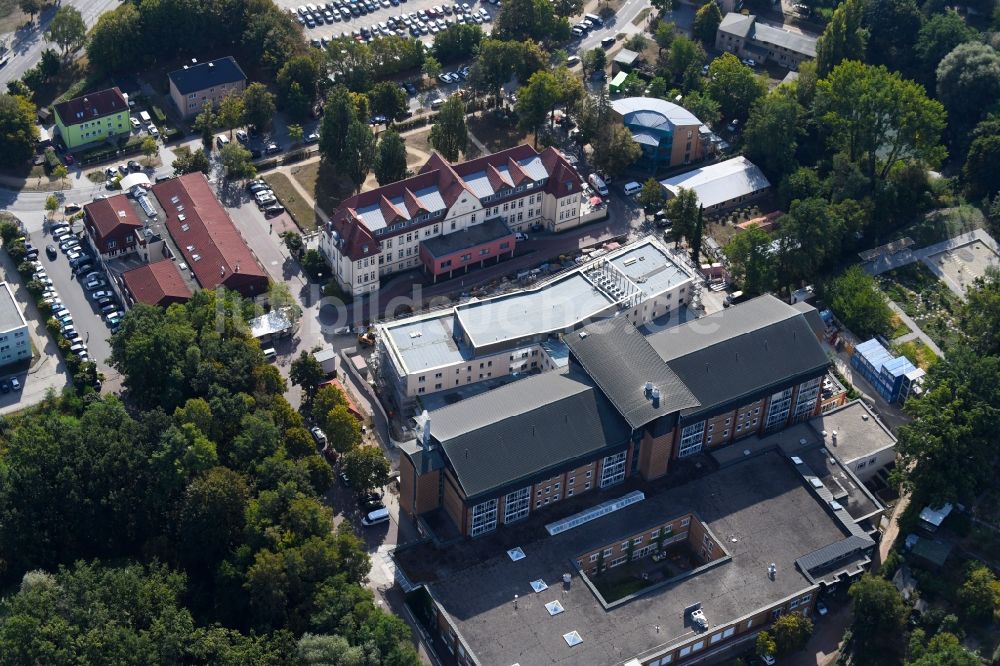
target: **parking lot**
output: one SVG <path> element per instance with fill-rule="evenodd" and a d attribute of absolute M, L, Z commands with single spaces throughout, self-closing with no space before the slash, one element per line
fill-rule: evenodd
<path fill-rule="evenodd" d="M 361 41 L 368 41 L 392 34 L 407 37 L 418 37 L 429 44 L 435 35 L 443 29 L 458 22 L 479 24 L 488 34 L 491 21 L 499 10 L 499 0 L 477 2 L 473 0 L 455 3 L 435 0 L 337 0 L 330 2 L 302 4 L 293 0 L 276 0 L 276 4 L 290 12 L 304 28 L 306 38 L 318 47 L 326 40 L 343 37 L 352 37 Z"/>
<path fill-rule="evenodd" d="M 72 324 L 79 336 L 79 340 L 86 346 L 89 359 L 96 362 L 100 371 L 107 372 L 108 368 L 106 361 L 110 355 L 110 346 L 108 340 L 111 333 L 95 300 L 91 297 L 93 292 L 111 290 L 105 286 L 88 292 L 74 274 L 67 257 L 67 253 L 59 249 L 56 240 L 52 238 L 50 228 L 45 229 L 41 238 L 36 238 L 36 245 L 41 251 L 38 258 L 52 282 L 52 288 L 59 299 L 72 316 Z M 48 245 L 55 245 L 55 259 L 46 250 Z M 99 265 L 95 262 L 95 268 L 85 271 L 84 275 L 93 271 L 100 271 Z"/>

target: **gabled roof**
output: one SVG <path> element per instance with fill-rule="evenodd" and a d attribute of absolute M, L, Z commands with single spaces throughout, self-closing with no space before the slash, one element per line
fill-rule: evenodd
<path fill-rule="evenodd" d="M 378 239 L 412 231 L 418 216 L 428 213 L 442 213 L 452 207 L 460 198 L 468 195 L 479 199 L 504 193 L 520 186 L 530 187 L 532 183 L 546 182 L 542 190 L 560 198 L 582 192 L 582 180 L 558 151 L 550 147 L 539 153 L 527 145 L 521 145 L 455 165 L 450 164 L 435 151 L 416 175 L 345 199 L 331 215 L 332 229 L 339 252 L 353 260 L 375 255 L 381 251 Z M 396 224 L 401 224 L 397 230 L 390 229 Z"/>
<path fill-rule="evenodd" d="M 564 339 L 570 348 L 571 354 L 600 388 L 633 429 L 637 429 L 659 417 L 668 415 L 678 411 L 699 406 L 699 401 L 682 381 L 624 315 L 590 324 L 579 331 L 566 335 Z M 652 383 L 654 390 L 659 390 L 659 399 L 645 391 L 646 382 Z"/>
<path fill-rule="evenodd" d="M 517 482 L 527 485 L 529 479 L 574 460 L 593 456 L 603 449 L 627 445 L 630 434 L 627 424 L 586 377 L 578 373 L 549 372 L 520 380 L 430 413 L 432 439 L 440 443 L 467 498 L 472 498 Z"/>
<path fill-rule="evenodd" d="M 98 118 L 128 110 L 128 103 L 126 98 L 117 86 L 107 89 L 86 94 L 55 105 L 54 109 L 64 125 L 68 126 L 90 121 Z"/>
<path fill-rule="evenodd" d="M 170 72 L 168 76 L 180 93 L 185 95 L 217 86 L 246 80 L 246 76 L 232 56 L 228 56 L 213 61 L 185 66 L 181 69 Z"/>
<path fill-rule="evenodd" d="M 765 295 L 681 325 L 651 334 L 646 338 L 651 346 L 692 392 L 701 404 L 701 408 L 683 413 L 713 409 L 739 401 L 778 384 L 788 385 L 795 378 L 805 378 L 822 373 L 829 365 L 829 361 L 805 315 L 799 310 L 770 295 Z"/>
<path fill-rule="evenodd" d="M 153 305 L 166 305 L 176 302 L 182 302 L 191 298 L 192 292 L 182 278 L 173 260 L 164 259 L 121 273 L 126 286 L 137 302 Z"/>
<path fill-rule="evenodd" d="M 212 191 L 204 174 L 196 172 L 155 184 L 151 190 L 166 213 L 166 227 L 203 289 L 213 289 L 220 284 L 248 295 L 263 292 L 267 285 L 267 276 L 229 216 Z"/>
<path fill-rule="evenodd" d="M 728 160 L 691 170 L 661 181 L 661 185 L 675 196 L 681 189 L 694 190 L 701 205 L 707 208 L 739 197 L 753 194 L 770 187 L 770 183 L 759 167 L 741 155 Z"/>
<path fill-rule="evenodd" d="M 84 206 L 85 213 L 93 223 L 100 240 L 120 233 L 130 228 L 135 229 L 142 228 L 143 224 L 136 213 L 127 196 L 122 193 L 105 199 L 98 199 Z"/>
<path fill-rule="evenodd" d="M 746 38 L 753 30 L 756 19 L 755 15 L 745 15 L 734 12 L 728 12 L 718 27 L 719 31 L 743 38 Z"/>

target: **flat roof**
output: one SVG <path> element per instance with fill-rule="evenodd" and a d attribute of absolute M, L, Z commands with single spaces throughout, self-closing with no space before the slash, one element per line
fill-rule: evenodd
<path fill-rule="evenodd" d="M 514 235 L 502 218 L 494 218 L 466 228 L 458 232 L 436 236 L 423 242 L 423 247 L 434 257 L 443 257 L 466 249 L 470 249 L 492 241 L 500 240 Z"/>
<path fill-rule="evenodd" d="M 5 332 L 26 325 L 26 321 L 11 291 L 10 286 L 7 282 L 1 282 L 2 288 L 0 291 L 0 331 Z"/>
<path fill-rule="evenodd" d="M 390 348 L 397 356 L 407 373 L 419 372 L 473 358 L 473 351 L 458 344 L 453 337 L 454 315 L 452 309 L 430 315 L 407 319 L 398 323 L 388 323 L 384 325 L 387 340 L 391 342 Z"/>
<path fill-rule="evenodd" d="M 551 332 L 562 331 L 598 314 L 614 305 L 614 301 L 580 273 L 574 272 L 533 290 L 518 292 L 481 302 L 461 305 L 456 308 L 456 316 L 465 334 L 476 348 Z"/>
<path fill-rule="evenodd" d="M 788 459 L 775 452 L 747 459 L 677 487 L 647 495 L 646 500 L 550 538 L 541 523 L 521 535 L 524 541 L 512 544 L 507 530 L 470 542 L 449 545 L 446 550 L 437 550 L 430 544 L 397 552 L 397 561 L 413 583 L 425 582 L 480 665 L 576 663 L 583 664 L 618 664 L 637 656 L 645 658 L 696 636 L 685 624 L 681 609 L 699 601 L 712 628 L 722 628 L 745 615 L 805 592 L 814 586 L 796 568 L 796 559 L 850 537 L 807 487 Z M 689 513 L 695 513 L 729 552 L 731 559 L 705 571 L 650 592 L 606 611 L 580 577 L 574 565 L 575 557 Z M 551 617 L 543 605 L 557 598 L 565 611 Z M 569 648 L 562 634 L 577 630 L 583 643 Z M 526 557 L 514 563 L 505 550 L 519 545 Z M 535 594 L 529 582 L 542 579 L 550 588 Z M 775 562 L 778 573 L 773 581 L 767 576 L 767 565 Z M 572 572 L 570 588 L 562 586 L 562 574 Z M 513 595 L 519 595 L 518 610 L 512 608 Z M 714 629 L 699 634 L 707 639 Z"/>
<path fill-rule="evenodd" d="M 681 283 L 690 279 L 689 275 L 673 261 L 662 248 L 655 244 L 649 243 L 632 247 L 625 252 L 614 257 L 610 262 L 636 284 L 647 299 L 672 289 Z"/>
<path fill-rule="evenodd" d="M 816 430 L 828 432 L 827 443 L 830 450 L 846 464 L 895 446 L 897 439 L 888 429 L 861 400 L 855 400 L 839 408 L 816 417 L 810 422 Z M 837 432 L 837 445 L 832 444 L 832 432 Z"/>

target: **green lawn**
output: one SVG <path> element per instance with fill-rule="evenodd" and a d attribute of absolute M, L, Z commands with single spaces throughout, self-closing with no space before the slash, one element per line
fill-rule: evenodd
<path fill-rule="evenodd" d="M 299 193 L 294 187 L 288 177 L 281 173 L 273 173 L 262 176 L 273 191 L 275 195 L 292 217 L 295 222 L 303 232 L 310 232 L 316 229 L 317 225 L 316 214 L 312 207 Z"/>
<path fill-rule="evenodd" d="M 933 364 L 937 362 L 938 358 L 921 340 L 911 340 L 901 344 L 893 344 L 893 351 L 898 355 L 904 356 L 921 369 L 928 370 Z"/>

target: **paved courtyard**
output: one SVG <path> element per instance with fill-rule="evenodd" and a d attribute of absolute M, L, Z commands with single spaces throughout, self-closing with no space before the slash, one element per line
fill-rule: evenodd
<path fill-rule="evenodd" d="M 982 239 L 977 238 L 957 247 L 926 257 L 924 262 L 959 298 L 964 298 L 965 291 L 975 279 L 983 276 L 988 268 L 1000 268 L 1000 258 L 994 246 Z"/>

